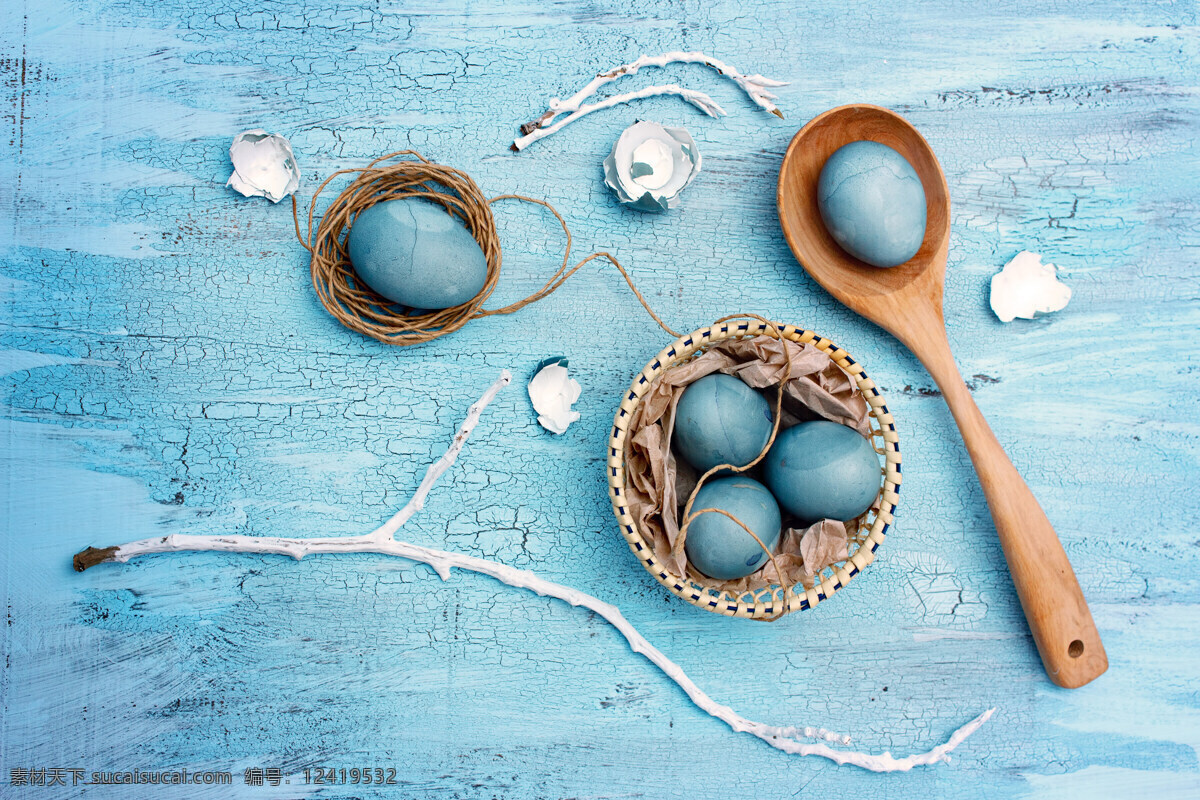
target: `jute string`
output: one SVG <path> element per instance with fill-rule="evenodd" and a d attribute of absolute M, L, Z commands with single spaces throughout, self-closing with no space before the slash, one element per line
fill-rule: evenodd
<path fill-rule="evenodd" d="M 379 157 L 364 167 L 337 170 L 324 180 L 313 194 L 307 214 L 307 236 L 301 230 L 298 204 L 293 194 L 292 205 L 296 237 L 310 253 L 312 283 L 324 308 L 346 327 L 386 343 L 404 346 L 427 342 L 459 329 L 472 320 L 489 316 L 510 314 L 553 293 L 585 264 L 602 257 L 615 266 L 650 317 L 673 338 L 681 337 L 656 314 L 619 261 L 608 252 L 595 252 L 569 268 L 572 237 L 565 219 L 549 202 L 517 194 L 502 194 L 487 200 L 468 174 L 430 161 L 414 150 L 404 150 Z M 358 279 L 349 260 L 346 236 L 357 214 L 376 203 L 410 196 L 436 202 L 465 225 L 484 253 L 487 271 L 485 284 L 477 296 L 462 305 L 440 310 L 414 311 L 384 298 Z M 509 198 L 542 206 L 553 214 L 564 231 L 566 242 L 561 265 L 542 288 L 522 300 L 500 308 L 484 310 L 483 305 L 497 285 L 501 267 L 501 246 L 490 204 Z M 765 551 L 777 574 L 785 596 L 779 611 L 768 620 L 778 619 L 791 608 L 792 582 L 761 538 L 733 515 L 716 507 L 691 511 L 697 494 L 710 477 L 724 468 L 740 474 L 761 462 L 778 434 L 785 385 L 791 374 L 791 353 L 784 347 L 787 362 L 776 393 L 771 436 L 757 458 L 745 465 L 720 464 L 704 473 L 688 497 L 673 551 L 677 553 L 684 548 L 689 527 L 702 513 L 718 513 L 738 524 Z M 341 175 L 354 175 L 349 185 L 336 196 L 319 221 L 315 221 L 316 201 L 329 184 Z M 753 318 L 766 324 L 766 334 L 783 341 L 782 326 L 755 314 L 738 314 L 719 319 L 716 324 L 733 319 Z M 396 160 L 408 156 L 414 160 Z"/>

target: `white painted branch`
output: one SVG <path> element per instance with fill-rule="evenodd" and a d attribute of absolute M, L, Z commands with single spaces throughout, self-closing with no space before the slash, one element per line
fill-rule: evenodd
<path fill-rule="evenodd" d="M 673 51 L 656 56 L 641 56 L 632 62 L 599 74 L 581 90 L 565 101 L 553 97 L 549 102 L 549 110 L 538 119 L 521 126 L 523 137 L 514 141 L 514 149 L 520 150 L 532 142 L 549 135 L 570 121 L 582 109 L 587 108 L 586 113 L 644 96 L 636 92 L 618 96 L 621 100 L 613 103 L 584 106 L 583 102 L 604 85 L 637 72 L 643 67 L 664 67 L 672 63 L 698 63 L 706 65 L 731 80 L 742 89 L 757 106 L 781 118 L 783 114 L 774 103 L 777 96 L 766 90 L 788 85 L 784 82 L 766 78 L 758 74 L 746 76 L 728 64 L 697 51 L 689 52 Z M 553 121 L 561 114 L 573 115 L 558 125 Z M 542 129 L 550 131 L 542 136 L 530 136 Z M 712 100 L 703 95 L 708 102 Z"/>
<path fill-rule="evenodd" d="M 732 66 L 698 51 L 687 52 L 673 51 L 656 56 L 642 56 L 630 63 L 599 74 L 586 86 L 565 102 L 553 97 L 549 104 L 550 110 L 556 114 L 573 111 L 578 108 L 582 101 L 596 92 L 601 86 L 625 76 L 635 74 L 643 67 L 665 67 L 673 63 L 698 63 L 706 65 L 731 80 L 746 92 L 752 101 L 761 108 L 775 114 L 778 110 L 772 101 L 777 98 L 765 89 L 786 86 L 786 82 L 769 79 L 759 75 L 745 76 Z"/>
<path fill-rule="evenodd" d="M 849 739 L 818 728 L 770 725 L 749 720 L 710 698 L 674 663 L 644 638 L 626 619 L 617 607 L 573 588 L 547 581 L 530 572 L 476 557 L 428 548 L 406 542 L 379 540 L 374 535 L 312 539 L 242 536 L 193 536 L 176 534 L 119 546 L 109 560 L 123 562 L 136 556 L 185 550 L 284 554 L 298 558 L 317 553 L 377 553 L 429 564 L 443 580 L 449 579 L 452 567 L 490 576 L 510 586 L 521 588 L 591 610 L 615 627 L 625 638 L 633 651 L 644 656 L 680 687 L 698 708 L 724 722 L 734 731 L 750 733 L 785 753 L 820 757 L 878 772 L 904 771 L 946 760 L 949 753 L 987 720 L 996 709 L 990 709 L 954 733 L 947 742 L 927 752 L 897 759 L 887 752 L 877 755 L 835 749 L 825 744 L 800 742 L 799 737 L 822 739 L 848 745 Z"/>
<path fill-rule="evenodd" d="M 536 141 L 552 134 L 574 121 L 595 111 L 629 102 L 634 100 L 663 95 L 675 95 L 692 104 L 711 117 L 725 116 L 725 112 L 712 98 L 701 92 L 684 88 L 674 84 L 647 87 L 637 91 L 610 97 L 592 104 L 580 106 L 572 111 L 568 116 L 547 127 L 536 126 L 527 134 L 513 141 L 513 149 L 519 151 Z"/>
<path fill-rule="evenodd" d="M 75 558 L 77 570 L 108 561 L 124 562 L 141 555 L 183 551 L 215 551 L 289 555 L 297 559 L 316 553 L 377 553 L 429 564 L 443 580 L 449 579 L 453 567 L 493 577 L 503 583 L 589 609 L 611 624 L 624 636 L 633 651 L 644 656 L 675 682 L 700 709 L 725 723 L 734 731 L 752 734 L 785 753 L 821 757 L 879 772 L 903 771 L 949 759 L 948 754 L 992 715 L 992 708 L 955 732 L 947 742 L 924 753 L 897 759 L 887 752 L 877 755 L 834 749 L 823 743 L 800 742 L 800 737 L 846 744 L 851 740 L 820 728 L 770 725 L 749 720 L 709 697 L 681 669 L 637 632 L 617 607 L 578 590 L 540 578 L 532 572 L 472 556 L 434 549 L 395 540 L 393 534 L 419 510 L 434 483 L 454 462 L 486 406 L 512 378 L 506 370 L 476 403 L 472 405 L 446 453 L 430 467 L 411 501 L 389 521 L 371 533 L 352 537 L 299 538 L 243 536 L 203 536 L 176 534 L 137 541 L 101 550 L 88 549 Z"/>
<path fill-rule="evenodd" d="M 504 387 L 510 383 L 512 377 L 508 370 L 502 370 L 500 376 L 468 410 L 468 414 L 459 428 L 449 449 L 433 464 L 429 467 L 420 485 L 408 503 L 387 522 L 370 535 L 372 539 L 382 541 L 391 540 L 396 532 L 417 512 L 423 508 L 425 499 L 439 477 L 453 464 L 470 434 L 477 423 L 484 409 Z"/>

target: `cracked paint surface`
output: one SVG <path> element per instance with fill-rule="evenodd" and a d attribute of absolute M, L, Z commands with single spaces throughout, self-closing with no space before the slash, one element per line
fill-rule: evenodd
<path fill-rule="evenodd" d="M 272 790 L 238 786 L 244 767 L 397 766 L 403 795 L 452 798 L 782 795 L 1052 797 L 1149 787 L 1182 798 L 1199 780 L 1196 510 L 1200 204 L 1196 189 L 1200 42 L 1193 5 L 992 3 L 985 8 L 850 3 L 778 9 L 767 4 L 453 4 L 430 14 L 400 5 L 105 2 L 26 4 L 5 4 L 0 29 L 0 365 L 4 389 L 0 469 L 6 621 L 0 682 L 0 787 L 14 767 L 231 769 L 235 791 L 200 788 L 165 797 L 269 797 Z M 406 146 L 468 172 L 488 195 L 514 191 L 550 200 L 571 222 L 578 252 L 613 251 L 669 325 L 688 329 L 740 310 L 810 326 L 860 358 L 886 395 L 903 437 L 906 483 L 895 530 L 868 573 L 827 604 L 768 626 L 702 613 L 671 598 L 636 563 L 615 528 L 604 487 L 604 444 L 619 394 L 666 340 L 612 269 L 589 264 L 556 294 L 510 317 L 486 319 L 428 345 L 400 351 L 349 333 L 320 309 L 287 210 L 243 199 L 223 187 L 230 135 L 260 124 L 290 137 L 311 188 L 330 172 Z M 927 374 L 887 336 L 838 306 L 794 264 L 773 211 L 777 166 L 795 129 L 821 110 L 858 100 L 903 112 L 931 142 L 946 172 L 954 208 L 945 307 L 951 342 L 976 399 L 1063 538 L 1110 654 L 1110 673 L 1083 690 L 1059 691 L 1044 679 L 965 451 Z M 530 368 L 548 352 L 567 354 L 584 384 L 580 421 L 560 438 L 541 432 L 522 393 L 504 392 L 405 538 L 527 568 L 620 605 L 632 623 L 717 699 L 766 722 L 802 721 L 852 733 L 859 749 L 922 750 L 989 705 L 1002 710 L 945 765 L 896 778 L 785 757 L 708 719 L 591 615 L 463 574 L 445 585 L 427 568 L 354 555 L 308 559 L 211 554 L 170 556 L 72 574 L 69 556 L 86 545 L 172 533 L 360 534 L 405 502 L 482 384 L 503 367 Z M 788 120 L 762 119 L 735 87 L 686 65 L 653 76 L 708 92 L 732 114 L 714 121 L 668 97 L 590 117 L 517 156 L 506 152 L 518 124 L 612 64 L 675 48 L 699 49 L 792 84 L 778 91 Z M 707 162 L 669 226 L 619 207 L 596 171 L 615 136 L 637 117 L 689 128 Z M 1059 316 L 1005 327 L 987 315 L 988 277 L 1021 248 L 1047 254 L 1077 294 Z M 496 209 L 505 265 L 493 306 L 537 290 L 561 259 L 561 234 L 545 212 L 508 203 Z M 372 789 L 291 786 L 284 796 L 371 797 Z M 36 797 L 78 797 L 77 791 L 43 788 Z M 88 796 L 127 797 L 113 786 Z"/>

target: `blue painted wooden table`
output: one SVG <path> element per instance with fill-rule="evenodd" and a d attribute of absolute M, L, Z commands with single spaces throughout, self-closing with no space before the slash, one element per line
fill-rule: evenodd
<path fill-rule="evenodd" d="M 86 797 L 374 797 L 373 788 L 304 786 L 304 767 L 395 767 L 394 797 L 1196 797 L 1200 791 L 1200 588 L 1196 526 L 1200 293 L 1200 42 L 1194 3 L 804 3 L 443 4 L 436 9 L 338 2 L 7 2 L 1 12 L 5 155 L 0 162 L 3 570 L 2 797 L 84 797 L 83 787 L 12 787 L 13 768 L 230 770 L 234 786 L 145 790 L 91 786 Z M 683 330 L 744 310 L 809 327 L 847 347 L 879 382 L 900 425 L 906 477 L 896 525 L 873 567 L 830 602 L 770 625 L 707 615 L 670 596 L 640 568 L 616 530 L 606 495 L 603 448 L 620 391 L 666 340 L 611 269 L 594 261 L 548 300 L 415 349 L 390 348 L 341 328 L 317 303 L 288 209 L 224 189 L 229 138 L 256 125 L 290 136 L 303 170 L 302 202 L 327 173 L 406 146 L 469 172 L 489 195 L 516 191 L 552 201 L 572 224 L 580 254 L 606 248 L 622 259 L 664 319 Z M 776 223 L 773 185 L 789 137 L 816 112 L 857 100 L 903 112 L 934 145 L 954 200 L 946 311 L 952 345 L 981 407 L 1061 534 L 1109 650 L 1110 672 L 1082 690 L 1060 691 L 1044 678 L 962 444 L 927 374 L 890 337 L 836 305 L 794 263 Z M 551 354 L 568 354 L 584 388 L 580 421 L 560 438 L 539 429 L 520 382 L 502 393 L 428 505 L 403 531 L 408 540 L 526 567 L 612 602 L 716 699 L 757 720 L 833 727 L 869 751 L 924 751 L 990 705 L 999 712 L 944 765 L 886 776 L 782 754 L 705 716 L 598 617 L 467 573 L 442 582 L 428 567 L 370 556 L 170 555 L 73 574 L 69 557 L 80 548 L 175 532 L 322 535 L 364 533 L 403 504 L 472 401 L 503 367 L 521 375 Z M 786 121 L 757 111 L 735 87 L 698 66 L 643 72 L 618 90 L 674 81 L 708 92 L 731 113 L 715 121 L 671 97 L 595 114 L 515 156 L 506 149 L 518 126 L 604 68 L 668 49 L 704 50 L 743 69 L 792 82 L 779 93 Z M 635 117 L 688 127 L 704 155 L 704 170 L 677 210 L 655 217 L 620 208 L 600 183 L 600 158 Z M 1021 248 L 1044 253 L 1075 292 L 1070 305 L 1054 317 L 1002 326 L 986 309 L 988 278 Z M 506 261 L 496 303 L 537 289 L 560 258 L 561 234 L 545 212 L 511 203 L 496 208 Z M 245 768 L 278 768 L 290 785 L 244 786 Z"/>

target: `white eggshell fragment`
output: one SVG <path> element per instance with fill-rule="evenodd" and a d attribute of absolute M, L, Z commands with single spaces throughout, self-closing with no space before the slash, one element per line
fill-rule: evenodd
<path fill-rule="evenodd" d="M 277 203 L 298 188 L 300 173 L 289 141 L 281 135 L 268 133 L 262 129 L 252 129 L 237 135 L 230 146 L 229 153 L 234 169 L 226 184 L 247 197 L 261 196 Z"/>
<path fill-rule="evenodd" d="M 562 356 L 544 360 L 537 367 L 533 378 L 528 385 L 529 397 L 538 416 L 537 420 L 545 429 L 560 435 L 566 432 L 569 425 L 580 418 L 580 414 L 570 407 L 581 395 L 581 385 L 567 375 L 568 360 Z"/>
<path fill-rule="evenodd" d="M 678 195 L 694 178 L 701 168 L 701 157 L 690 134 L 682 128 L 668 128 L 653 122 L 639 121 L 625 130 L 614 145 L 604 164 L 605 183 L 616 195 L 620 202 L 645 211 L 663 211 L 678 205 Z"/>
<path fill-rule="evenodd" d="M 1043 264 L 1040 255 L 1029 251 L 1020 251 L 1002 270 L 991 278 L 990 304 L 992 309 L 1002 322 L 1011 322 L 1016 318 L 1033 319 L 1035 315 L 1055 312 L 1065 307 L 1071 296 L 1071 289 L 1057 279 L 1055 265 L 1047 263 Z"/>

